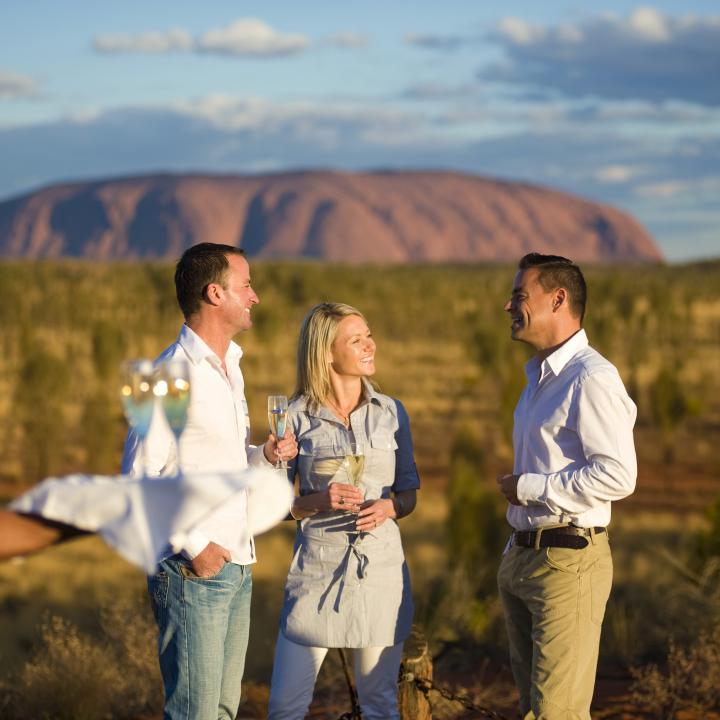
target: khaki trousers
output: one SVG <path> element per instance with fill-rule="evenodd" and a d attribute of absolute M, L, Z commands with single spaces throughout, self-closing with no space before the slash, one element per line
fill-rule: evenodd
<path fill-rule="evenodd" d="M 597 663 L 601 626 L 612 582 L 612 561 L 607 532 L 588 537 L 589 545 L 583 549 L 551 548 L 532 549 L 513 546 L 504 556 L 498 574 L 498 584 L 504 609 L 509 640 L 511 665 L 520 696 L 520 706 L 526 720 L 589 720 Z"/>

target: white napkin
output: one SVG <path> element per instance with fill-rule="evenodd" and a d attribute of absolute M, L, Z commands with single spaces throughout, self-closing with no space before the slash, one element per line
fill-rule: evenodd
<path fill-rule="evenodd" d="M 154 477 L 134 478 L 126 475 L 106 476 L 76 474 L 61 478 L 49 478 L 14 500 L 9 506 L 11 510 L 33 514 L 100 534 L 107 543 L 126 559 L 152 573 L 171 540 L 174 546 L 182 545 L 184 536 L 218 506 L 235 493 L 248 490 L 249 532 L 256 534 L 266 531 L 287 516 L 293 495 L 286 473 L 273 470 L 253 468 L 237 473 L 190 474 L 177 477 Z"/>

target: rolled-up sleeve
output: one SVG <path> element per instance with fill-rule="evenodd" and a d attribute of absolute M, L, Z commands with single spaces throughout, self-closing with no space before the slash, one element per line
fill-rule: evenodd
<path fill-rule="evenodd" d="M 396 493 L 408 490 L 416 490 L 420 488 L 420 481 L 414 457 L 414 450 L 408 414 L 400 401 L 394 400 L 397 413 L 398 427 L 395 433 L 395 439 L 397 446 L 395 453 L 395 476 L 392 491 Z"/>

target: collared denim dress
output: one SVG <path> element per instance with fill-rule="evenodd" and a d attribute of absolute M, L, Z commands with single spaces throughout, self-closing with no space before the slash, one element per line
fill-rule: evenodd
<path fill-rule="evenodd" d="M 298 521 L 294 553 L 286 584 L 279 628 L 291 642 L 309 646 L 354 648 L 391 646 L 406 639 L 411 628 L 413 607 L 410 583 L 397 523 L 390 518 L 372 531 L 359 534 L 355 529 L 357 515 L 339 511 L 327 511 Z M 364 450 L 364 469 L 360 481 L 365 490 L 365 499 L 390 498 L 391 493 L 420 488 L 407 413 L 399 401 L 376 392 L 366 383 L 363 403 L 351 414 L 350 431 L 323 406 L 312 413 L 303 398 L 291 402 L 289 420 L 298 441 L 299 452 L 289 471 L 290 478 L 299 477 L 301 495 L 326 490 L 331 482 L 350 482 L 338 468 L 338 460 L 349 442 L 361 444 Z"/>

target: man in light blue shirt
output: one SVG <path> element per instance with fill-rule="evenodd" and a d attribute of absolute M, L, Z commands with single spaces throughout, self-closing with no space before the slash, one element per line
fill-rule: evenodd
<path fill-rule="evenodd" d="M 510 314 L 512 338 L 529 344 L 537 353 L 526 365 L 527 384 L 514 411 L 514 472 L 497 477 L 500 490 L 509 502 L 507 517 L 514 531 L 497 576 L 510 640 L 511 663 L 525 720 L 589 720 L 602 621 L 612 582 L 612 562 L 606 527 L 611 519 L 611 503 L 633 493 L 637 472 L 633 433 L 636 411 L 614 366 L 590 346 L 582 326 L 586 300 L 586 285 L 579 267 L 563 257 L 532 253 L 521 259 L 506 311 Z"/>

